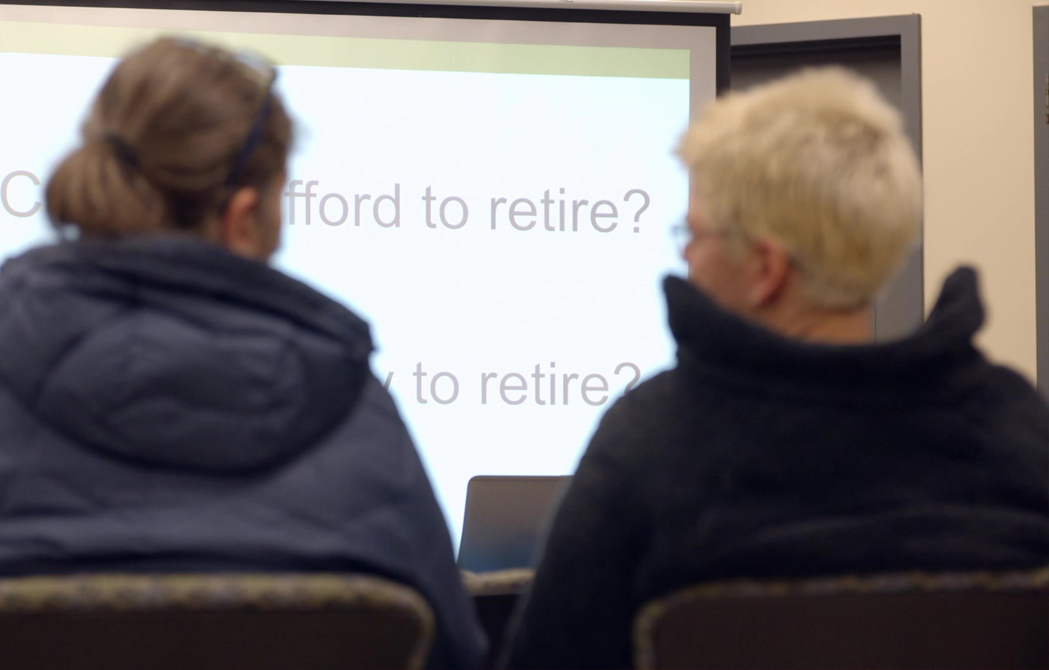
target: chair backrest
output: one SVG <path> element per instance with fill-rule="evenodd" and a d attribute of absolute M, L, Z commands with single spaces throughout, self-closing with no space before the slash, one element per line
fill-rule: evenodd
<path fill-rule="evenodd" d="M 401 668 L 422 668 L 433 634 L 433 613 L 421 596 L 408 587 L 370 576 L 217 574 L 213 575 L 86 575 L 0 579 L 0 666 L 7 670 L 127 670 L 226 670 L 238 667 L 254 670 Z"/>
<path fill-rule="evenodd" d="M 1004 574 L 912 574 L 770 582 L 740 581 L 691 587 L 645 605 L 635 620 L 634 637 L 636 663 L 642 669 L 811 670 L 862 668 L 869 670 L 1043 670 L 1049 668 L 1049 568 L 1036 571 Z"/>
<path fill-rule="evenodd" d="M 464 585 L 471 596 L 481 624 L 489 640 L 488 656 L 481 666 L 487 668 L 494 667 L 498 654 L 502 651 L 512 617 L 520 597 L 528 588 L 534 576 L 534 569 L 512 569 L 492 572 L 478 573 L 462 572 Z"/>

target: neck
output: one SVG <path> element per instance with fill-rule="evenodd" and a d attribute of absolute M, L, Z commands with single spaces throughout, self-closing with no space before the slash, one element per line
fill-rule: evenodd
<path fill-rule="evenodd" d="M 764 315 L 760 320 L 768 327 L 787 337 L 814 343 L 852 345 L 869 343 L 873 341 L 872 312 L 871 307 L 867 306 L 858 309 L 839 311 L 805 308 L 785 310 Z"/>

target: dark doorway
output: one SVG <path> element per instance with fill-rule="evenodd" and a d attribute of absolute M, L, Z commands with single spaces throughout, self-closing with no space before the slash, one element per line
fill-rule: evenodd
<path fill-rule="evenodd" d="M 872 80 L 888 101 L 896 106 L 904 116 L 908 134 L 920 159 L 922 153 L 921 118 L 920 15 L 877 18 L 733 27 L 731 58 L 732 77 L 731 88 L 740 90 L 780 77 L 801 68 L 835 65 L 847 67 Z M 900 273 L 877 302 L 874 315 L 875 337 L 880 341 L 894 339 L 911 332 L 923 322 L 924 314 L 923 240 L 921 236 Z"/>

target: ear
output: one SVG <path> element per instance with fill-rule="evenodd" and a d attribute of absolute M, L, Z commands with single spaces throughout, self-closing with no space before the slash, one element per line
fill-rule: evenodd
<path fill-rule="evenodd" d="M 258 214 L 260 199 L 258 191 L 253 188 L 244 187 L 237 190 L 230 200 L 221 218 L 221 236 L 222 246 L 235 254 L 249 258 L 257 258 L 259 251 L 259 244 L 256 218 Z"/>
<path fill-rule="evenodd" d="M 747 291 L 746 298 L 752 308 L 765 307 L 776 300 L 787 288 L 793 268 L 789 255 L 780 244 L 772 240 L 766 238 L 753 242 L 750 271 L 752 280 Z"/>

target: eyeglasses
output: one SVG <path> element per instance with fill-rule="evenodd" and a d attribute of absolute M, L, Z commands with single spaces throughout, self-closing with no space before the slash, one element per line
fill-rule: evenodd
<path fill-rule="evenodd" d="M 741 234 L 734 231 L 707 229 L 703 229 L 698 231 L 689 226 L 687 222 L 681 222 L 671 226 L 669 231 L 675 246 L 675 249 L 679 255 L 683 255 L 689 244 L 695 241 L 699 242 L 713 238 L 726 238 Z"/>
<path fill-rule="evenodd" d="M 233 166 L 225 181 L 227 186 L 237 185 L 241 178 L 245 165 L 258 146 L 264 125 L 269 115 L 272 105 L 272 89 L 277 77 L 277 69 L 270 67 L 271 76 L 265 87 L 262 101 L 257 111 L 248 135 L 234 162 Z"/>
<path fill-rule="evenodd" d="M 272 107 L 272 90 L 279 72 L 271 65 L 259 57 L 247 53 L 237 55 L 237 60 L 252 71 L 266 77 L 262 100 L 256 113 L 250 130 L 244 143 L 233 164 L 232 168 L 225 181 L 228 186 L 237 185 L 241 179 L 244 168 L 259 144 L 264 126 Z"/>
<path fill-rule="evenodd" d="M 243 172 L 249 159 L 258 147 L 264 126 L 272 107 L 272 90 L 279 72 L 262 57 L 251 52 L 234 53 L 185 38 L 181 38 L 176 41 L 181 46 L 222 59 L 230 59 L 237 63 L 247 77 L 256 81 L 263 90 L 262 97 L 243 145 L 237 154 L 232 167 L 224 182 L 226 186 L 238 185 L 243 176 Z"/>

